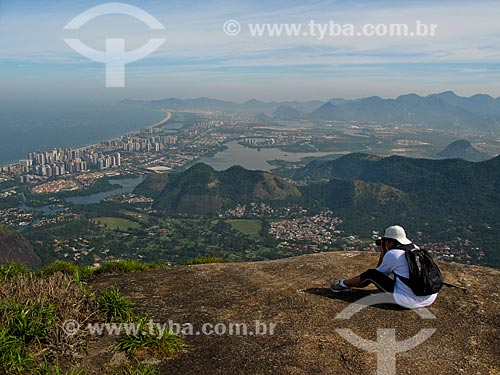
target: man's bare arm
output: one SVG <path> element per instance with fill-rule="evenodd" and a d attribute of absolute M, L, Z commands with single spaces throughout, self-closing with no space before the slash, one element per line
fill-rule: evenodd
<path fill-rule="evenodd" d="M 377 268 L 381 265 L 386 252 L 387 251 L 381 250 L 378 262 L 376 268 Z"/>

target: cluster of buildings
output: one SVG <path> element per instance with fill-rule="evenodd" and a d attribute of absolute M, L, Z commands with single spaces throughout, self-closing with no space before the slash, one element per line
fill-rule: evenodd
<path fill-rule="evenodd" d="M 275 145 L 277 141 L 275 138 L 269 138 L 265 137 L 267 138 L 245 138 L 243 141 L 244 144 L 250 146 L 256 146 L 258 147 L 263 146 L 263 147 Z"/>
<path fill-rule="evenodd" d="M 75 179 L 82 187 L 87 188 L 93 186 L 97 180 L 105 176 L 106 175 L 102 172 L 91 172 L 93 173 L 89 173 L 81 174 L 76 176 Z"/>
<path fill-rule="evenodd" d="M 5 190 L 1 192 L 0 193 L 0 198 L 7 198 L 18 195 L 16 189 L 7 189 L 9 190 Z"/>
<path fill-rule="evenodd" d="M 274 209 L 270 206 L 264 203 L 259 203 L 253 202 L 247 205 L 238 204 L 234 207 L 229 209 L 224 212 L 219 214 L 219 217 L 224 218 L 238 218 L 253 217 L 257 218 L 274 216 L 275 214 Z"/>
<path fill-rule="evenodd" d="M 272 207 L 268 204 L 260 202 L 252 202 L 248 204 L 238 204 L 234 207 L 218 214 L 220 218 L 277 218 L 275 217 L 284 218 L 296 218 L 306 216 L 309 214 L 307 210 L 298 205 L 288 205 L 283 207 L 275 208 Z"/>
<path fill-rule="evenodd" d="M 288 247 L 300 243 L 310 243 L 320 245 L 332 245 L 342 232 L 336 227 L 343 222 L 340 218 L 333 216 L 333 212 L 328 211 L 321 212 L 314 216 L 283 220 L 270 223 L 269 233 L 276 239 L 281 241 L 280 247 Z"/>
<path fill-rule="evenodd" d="M 150 205 L 154 202 L 153 198 L 146 197 L 137 195 L 133 193 L 123 193 L 125 194 L 115 195 L 111 196 L 105 199 L 105 201 L 109 202 L 126 203 L 124 204 L 137 205 L 137 204 L 144 205 Z"/>
<path fill-rule="evenodd" d="M 58 193 L 64 191 L 75 191 L 80 189 L 80 186 L 73 180 L 61 179 L 57 179 L 59 180 L 54 180 L 43 183 L 33 187 L 30 191 L 34 194 L 49 194 Z"/>
<path fill-rule="evenodd" d="M 424 145 L 428 145 L 430 144 L 419 140 L 409 139 L 397 139 L 399 140 L 395 140 L 394 143 L 395 145 L 406 146 L 415 146 Z"/>
<path fill-rule="evenodd" d="M 484 259 L 485 255 L 484 251 L 482 251 L 480 247 L 474 246 L 472 242 L 468 240 L 456 239 L 455 241 L 435 243 L 425 243 L 422 247 L 429 251 L 436 258 L 440 260 L 447 261 L 459 262 L 468 264 L 480 262 Z"/>
<path fill-rule="evenodd" d="M 313 140 L 313 136 L 298 132 L 292 131 L 295 129 L 289 128 L 263 127 L 255 127 L 247 130 L 251 131 L 243 134 L 244 138 L 242 141 L 243 144 L 250 147 L 273 147 L 286 146 L 302 142 L 307 142 Z"/>
<path fill-rule="evenodd" d="M 166 149 L 170 145 L 175 145 L 178 141 L 178 135 L 155 135 L 157 136 L 144 137 L 130 136 L 126 136 L 119 141 L 118 147 L 124 151 L 131 152 L 161 152 Z"/>
<path fill-rule="evenodd" d="M 76 262 L 90 255 L 95 251 L 95 247 L 92 247 L 89 240 L 82 238 L 77 238 L 73 239 L 69 239 L 61 240 L 55 239 L 51 245 L 53 251 L 58 254 L 60 258 L 67 259 Z M 98 256 L 97 259 L 101 259 Z M 96 256 L 93 258 L 96 259 Z"/>
<path fill-rule="evenodd" d="M 31 225 L 35 228 L 44 226 L 50 224 L 54 224 L 59 223 L 76 221 L 81 219 L 81 216 L 77 214 L 67 208 L 62 211 L 56 213 L 52 215 L 48 215 L 44 216 L 40 219 Z"/>
<path fill-rule="evenodd" d="M 28 158 L 19 161 L 18 165 L 3 166 L 0 171 L 19 175 L 19 179 L 21 183 L 27 183 L 33 180 L 35 176 L 47 177 L 47 178 L 83 172 L 93 169 L 102 170 L 121 166 L 121 154 L 118 152 L 111 154 L 105 154 L 96 152 L 92 149 L 55 149 L 49 152 L 39 152 L 29 153 Z"/>
<path fill-rule="evenodd" d="M 35 217 L 35 213 L 22 210 L 18 208 L 8 208 L 4 209 L 0 209 L 0 223 L 8 226 L 15 227 L 21 227 L 30 225 L 33 221 Z"/>
<path fill-rule="evenodd" d="M 15 179 L 10 176 L 5 174 L 1 174 L 0 177 L 0 184 L 2 183 L 14 181 L 14 180 Z M 0 166 L 0 172 L 6 172 L 7 170 L 4 171 L 2 166 L 1 168 Z"/>

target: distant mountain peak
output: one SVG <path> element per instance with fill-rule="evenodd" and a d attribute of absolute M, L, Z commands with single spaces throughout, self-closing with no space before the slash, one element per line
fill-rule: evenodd
<path fill-rule="evenodd" d="M 493 97 L 487 94 L 476 94 L 472 96 L 471 95 L 470 99 L 481 99 L 492 100 L 496 100 Z"/>
<path fill-rule="evenodd" d="M 288 105 L 281 104 L 273 113 L 273 117 L 277 119 L 288 120 L 295 120 L 301 118 L 304 114 L 303 112 L 299 110 Z"/>
<path fill-rule="evenodd" d="M 384 99 L 377 96 L 373 96 L 336 105 L 328 102 L 310 114 L 310 118 L 315 119 L 334 121 L 343 121 L 374 122 L 382 124 L 412 124 L 437 129 L 458 129 L 491 130 L 500 129 L 500 100 L 494 100 L 487 96 L 476 96 L 469 98 L 457 96 L 453 91 L 448 91 L 438 94 L 433 94 L 423 97 L 413 93 L 402 95 L 394 99 Z"/>
<path fill-rule="evenodd" d="M 450 96 L 459 97 L 454 91 L 450 90 L 446 91 L 439 93 L 433 95 L 440 96 Z"/>
<path fill-rule="evenodd" d="M 263 102 L 253 98 L 248 100 L 242 103 L 245 105 L 246 104 L 262 104 Z"/>
<path fill-rule="evenodd" d="M 281 111 L 288 110 L 295 110 L 294 108 L 288 105 L 282 104 L 276 109 L 276 111 L 272 114 L 274 114 Z"/>
<path fill-rule="evenodd" d="M 421 98 L 423 97 L 415 93 L 407 93 L 409 94 L 404 94 L 399 96 L 397 99 L 406 98 Z"/>
<path fill-rule="evenodd" d="M 256 201 L 277 201 L 300 196 L 300 192 L 296 186 L 280 177 L 267 172 L 248 170 L 240 166 L 234 166 L 223 171 L 216 171 L 211 167 L 203 163 L 198 163 L 183 172 L 169 174 L 168 178 L 158 181 L 158 175 L 151 175 L 140 185 L 135 189 L 138 191 L 147 192 L 149 196 L 156 198 L 154 206 L 162 211 L 195 215 L 219 213 L 221 209 L 227 208 L 239 203 L 246 203 Z"/>
<path fill-rule="evenodd" d="M 382 101 L 386 99 L 384 99 L 379 96 L 368 96 L 370 97 L 366 97 L 365 100 L 369 100 Z"/>
<path fill-rule="evenodd" d="M 447 146 L 447 147 L 437 155 L 444 158 L 458 158 L 473 162 L 482 161 L 486 160 L 491 158 L 489 156 L 480 152 L 467 140 L 462 139 L 453 142 Z"/>

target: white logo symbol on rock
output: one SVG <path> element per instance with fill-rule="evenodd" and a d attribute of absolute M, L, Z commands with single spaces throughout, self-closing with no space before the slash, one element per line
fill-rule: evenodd
<path fill-rule="evenodd" d="M 432 328 L 421 329 L 416 335 L 408 339 L 401 341 L 396 341 L 396 331 L 394 328 L 388 329 L 377 328 L 377 341 L 370 341 L 358 336 L 350 329 L 337 328 L 336 332 L 340 334 L 344 339 L 360 349 L 377 354 L 377 375 L 396 375 L 396 354 L 402 352 L 408 351 L 423 343 L 433 335 L 436 329 Z M 351 304 L 337 315 L 335 319 L 347 320 L 365 307 L 380 304 L 396 304 L 391 293 L 377 293 L 363 298 Z M 419 315 L 421 319 L 437 319 L 429 310 L 423 308 L 413 310 Z"/>
<path fill-rule="evenodd" d="M 137 49 L 125 52 L 125 40 L 118 38 L 107 38 L 105 51 L 96 50 L 82 43 L 79 39 L 65 38 L 64 40 L 72 49 L 91 60 L 106 64 L 106 87 L 125 87 L 125 64 L 139 60 L 149 55 L 161 46 L 165 40 L 164 38 L 152 38 L 145 44 Z M 154 17 L 140 8 L 128 4 L 120 3 L 106 3 L 89 9 L 72 19 L 64 28 L 70 30 L 77 30 L 90 20 L 100 16 L 114 14 L 121 14 L 131 16 L 138 19 L 147 25 L 150 29 L 157 30 L 165 30 L 164 26 Z"/>

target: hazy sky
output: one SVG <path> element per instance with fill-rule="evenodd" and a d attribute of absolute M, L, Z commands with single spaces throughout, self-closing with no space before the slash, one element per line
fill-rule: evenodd
<path fill-rule="evenodd" d="M 163 0 L 125 1 L 148 12 L 165 26 L 165 31 L 152 30 L 136 19 L 122 15 L 101 16 L 87 23 L 78 30 L 63 30 L 64 26 L 79 13 L 106 1 L 0 1 L 0 100 L 96 100 L 132 98 L 195 97 L 205 96 L 241 101 L 251 98 L 265 100 L 349 98 L 376 95 L 389 98 L 412 91 L 422 95 L 451 89 L 462 95 L 485 93 L 500 97 L 500 7 L 497 1 L 379 1 L 375 0 L 339 1 L 215 1 Z M 435 37 L 350 37 L 326 36 L 321 40 L 311 36 L 251 37 L 248 24 L 267 23 L 294 23 L 306 26 L 312 20 L 318 23 L 354 24 L 357 28 L 364 24 L 408 23 L 412 28 L 416 21 L 437 25 Z M 126 65 L 126 88 L 105 88 L 105 66 L 81 56 L 64 42 L 62 38 L 77 38 L 92 48 L 103 50 L 106 38 L 124 38 L 127 50 L 138 48 L 153 37 L 166 38 L 165 43 L 155 52 L 142 60 Z M 231 37 L 222 32 L 226 20 L 238 20 L 241 26 L 241 34 Z"/>

